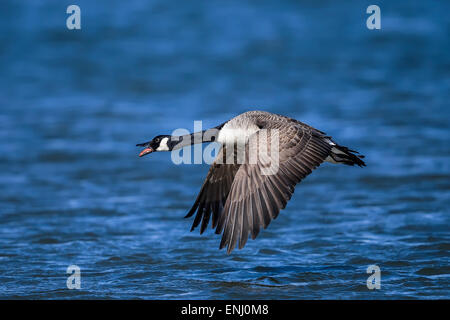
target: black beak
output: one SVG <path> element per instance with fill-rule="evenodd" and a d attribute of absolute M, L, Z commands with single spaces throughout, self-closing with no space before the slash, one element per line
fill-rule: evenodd
<path fill-rule="evenodd" d="M 136 144 L 136 146 L 147 147 L 150 143 L 152 141 L 149 141 L 147 142 Z"/>
<path fill-rule="evenodd" d="M 140 152 L 139 157 L 141 157 L 148 154 L 153 152 L 155 150 L 149 146 L 151 142 L 150 140 L 149 142 L 147 142 L 136 144 L 136 146 L 143 147 L 145 147 L 145 149 Z"/>

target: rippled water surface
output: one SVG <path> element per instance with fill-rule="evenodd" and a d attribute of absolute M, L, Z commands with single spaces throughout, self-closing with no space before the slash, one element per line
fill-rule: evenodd
<path fill-rule="evenodd" d="M 444 1 L 378 1 L 382 11 L 382 30 L 370 31 L 365 25 L 367 1 L 272 1 L 76 1 L 82 11 L 82 31 L 68 31 L 65 26 L 67 3 L 56 1 L 1 1 L 0 12 L 0 298 L 30 298 L 261 299 L 347 299 L 450 298 L 449 263 L 450 238 L 449 225 L 450 186 L 449 145 L 450 39 L 449 3 Z M 295 117 L 332 135 L 337 141 L 366 154 L 368 166 L 364 169 L 324 164 L 299 185 L 287 208 L 253 241 L 230 255 L 218 250 L 220 238 L 209 229 L 204 235 L 189 232 L 192 220 L 182 219 L 192 204 L 208 169 L 207 165 L 173 165 L 167 152 L 138 158 L 135 144 L 180 127 L 193 131 L 193 120 L 203 120 L 204 126 L 215 126 L 243 111 L 261 109 Z M 66 289 L 66 268 L 73 263 L 81 268 L 81 290 Z M 381 290 L 366 289 L 366 268 L 374 263 L 381 268 Z"/>

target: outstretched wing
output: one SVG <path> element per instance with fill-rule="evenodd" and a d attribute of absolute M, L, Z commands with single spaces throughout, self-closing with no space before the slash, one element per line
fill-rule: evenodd
<path fill-rule="evenodd" d="M 230 191 L 218 221 L 215 232 L 219 234 L 223 231 L 220 249 L 228 245 L 227 252 L 230 253 L 239 242 L 239 250 L 246 244 L 249 234 L 255 239 L 261 227 L 265 228 L 269 225 L 270 221 L 278 216 L 280 210 L 284 208 L 291 197 L 297 184 L 323 162 L 330 153 L 331 145 L 324 140 L 325 134 L 313 128 L 300 123 L 290 122 L 278 123 L 272 122 L 263 129 L 268 129 L 264 137 L 261 130 L 251 136 L 246 146 L 246 161 L 238 169 L 234 176 Z M 268 170 L 273 163 L 270 159 L 272 148 L 270 141 L 273 133 L 272 129 L 277 129 L 279 139 L 278 150 L 274 149 L 279 152 L 278 169 L 271 174 L 265 174 L 264 170 Z M 248 155 L 258 153 L 256 164 L 251 164 Z M 260 153 L 258 148 L 265 148 L 266 152 Z"/>
<path fill-rule="evenodd" d="M 224 155 L 224 147 L 222 147 L 215 161 L 211 166 L 195 202 L 191 209 L 185 217 L 186 218 L 190 217 L 197 211 L 191 230 L 192 232 L 201 222 L 200 233 L 201 235 L 207 227 L 212 213 L 212 227 L 215 228 L 224 206 L 236 173 L 239 168 L 240 164 L 226 164 L 226 161 L 223 161 Z"/>

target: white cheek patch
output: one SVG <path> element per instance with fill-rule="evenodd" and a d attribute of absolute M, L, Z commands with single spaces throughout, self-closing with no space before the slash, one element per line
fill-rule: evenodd
<path fill-rule="evenodd" d="M 168 143 L 167 145 L 169 139 L 166 137 L 162 139 L 159 146 L 156 150 L 157 151 L 169 151 Z"/>

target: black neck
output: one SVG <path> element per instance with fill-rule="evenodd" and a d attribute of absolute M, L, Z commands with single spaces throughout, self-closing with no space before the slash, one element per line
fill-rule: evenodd
<path fill-rule="evenodd" d="M 171 146 L 171 150 L 175 150 L 191 145 L 195 144 L 213 142 L 217 140 L 220 129 L 223 125 L 220 126 L 186 135 L 180 136 L 171 136 L 170 140 Z"/>

